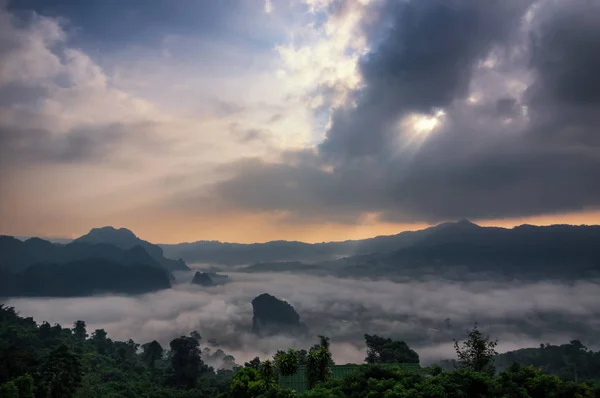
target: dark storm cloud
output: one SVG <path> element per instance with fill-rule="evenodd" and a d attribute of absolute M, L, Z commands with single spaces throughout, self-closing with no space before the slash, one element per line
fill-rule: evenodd
<path fill-rule="evenodd" d="M 600 23 L 597 18 L 600 13 L 600 3 L 596 1 L 574 0 L 559 3 L 555 10 L 542 10 L 539 32 L 535 32 L 533 36 L 532 55 L 532 63 L 537 73 L 538 80 L 534 86 L 539 97 L 545 97 L 566 105 L 600 105 L 600 76 L 597 72 L 600 68 L 600 53 L 598 49 L 600 41 Z"/>
<path fill-rule="evenodd" d="M 394 124 L 402 115 L 413 111 L 426 113 L 448 105 L 455 99 L 464 97 L 468 91 L 472 70 L 478 60 L 482 59 L 494 44 L 501 42 L 509 32 L 514 31 L 528 3 L 523 1 L 501 1 L 483 2 L 475 0 L 461 1 L 428 0 L 403 3 L 394 2 L 392 28 L 383 33 L 385 37 L 381 45 L 361 62 L 361 69 L 366 88 L 356 94 L 358 104 L 356 109 L 341 111 L 334 115 L 334 123 L 321 147 L 326 154 L 332 153 L 350 157 L 375 154 L 380 154 L 386 144 L 386 135 Z"/>
<path fill-rule="evenodd" d="M 382 10 L 385 29 L 373 29 L 374 23 L 366 27 L 375 49 L 359 62 L 365 87 L 351 95 L 354 104 L 335 111 L 324 141 L 315 152 L 303 151 L 303 160 L 284 160 L 276 164 L 260 162 L 232 165 L 233 178 L 214 186 L 213 194 L 221 205 L 256 210 L 282 210 L 291 212 L 291 218 L 308 217 L 354 221 L 359 212 L 381 212 L 385 220 L 434 222 L 462 217 L 485 218 L 518 217 L 580 210 L 600 206 L 600 133 L 600 90 L 598 74 L 600 39 L 600 25 L 597 21 L 598 3 L 581 0 L 543 0 L 537 3 L 520 1 L 422 0 L 407 2 L 387 2 Z M 416 134 L 399 122 L 413 113 L 434 115 L 440 108 L 444 111 L 437 130 L 429 134 Z M 478 92 L 479 98 L 467 102 L 472 91 Z"/>

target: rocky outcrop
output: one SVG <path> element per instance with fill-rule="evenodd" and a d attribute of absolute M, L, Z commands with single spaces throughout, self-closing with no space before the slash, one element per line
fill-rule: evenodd
<path fill-rule="evenodd" d="M 307 329 L 305 325 L 300 321 L 300 317 L 292 305 L 269 294 L 265 293 L 258 296 L 252 300 L 253 314 L 253 320 L 252 331 L 257 334 L 261 335 L 284 334 L 292 334 L 294 335 L 306 333 Z"/>
<path fill-rule="evenodd" d="M 207 287 L 210 286 L 214 286 L 215 284 L 212 279 L 208 273 L 198 272 L 196 272 L 191 283 Z"/>

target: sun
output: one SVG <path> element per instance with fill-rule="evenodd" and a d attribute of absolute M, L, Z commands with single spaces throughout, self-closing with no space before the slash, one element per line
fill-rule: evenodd
<path fill-rule="evenodd" d="M 443 117 L 445 116 L 445 112 L 443 110 L 439 110 L 432 114 L 413 114 L 407 117 L 403 121 L 403 125 L 404 129 L 419 135 L 424 134 L 428 134 L 434 131 L 441 125 Z"/>

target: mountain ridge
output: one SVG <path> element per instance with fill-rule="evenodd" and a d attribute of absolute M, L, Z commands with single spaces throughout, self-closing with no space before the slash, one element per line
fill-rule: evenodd
<path fill-rule="evenodd" d="M 136 246 L 140 246 L 156 261 L 169 271 L 190 270 L 181 258 L 175 260 L 165 257 L 163 253 L 163 249 L 159 246 L 138 238 L 131 230 L 124 228 L 117 228 L 110 226 L 105 227 L 95 228 L 91 229 L 88 233 L 74 240 L 73 243 L 81 242 L 110 244 L 123 249 L 129 249 Z"/>
<path fill-rule="evenodd" d="M 295 241 L 274 241 L 262 243 L 251 243 L 247 244 L 215 241 L 200 241 L 170 245 L 162 244 L 165 254 L 170 257 L 180 257 L 191 263 L 211 263 L 232 266 L 262 263 L 297 261 L 307 263 L 316 263 L 326 261 L 332 261 L 348 257 L 378 253 L 390 253 L 413 246 L 422 242 L 431 235 L 440 237 L 451 233 L 455 234 L 455 240 L 461 235 L 468 236 L 479 234 L 484 235 L 496 233 L 500 231 L 509 232 L 513 231 L 530 230 L 536 232 L 555 229 L 566 225 L 560 224 L 545 226 L 533 226 L 524 224 L 510 228 L 481 226 L 465 219 L 454 222 L 447 222 L 420 230 L 412 231 L 404 231 L 394 235 L 381 235 L 371 238 L 364 239 L 315 243 L 307 243 Z M 570 228 L 594 228 L 587 225 L 574 225 Z"/>

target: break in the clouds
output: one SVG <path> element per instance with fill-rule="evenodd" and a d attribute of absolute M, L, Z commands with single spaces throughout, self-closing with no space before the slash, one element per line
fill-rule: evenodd
<path fill-rule="evenodd" d="M 258 160 L 239 163 L 237 173 L 230 179 L 215 185 L 215 196 L 231 206 L 259 210 L 275 209 L 306 217 L 327 218 L 377 212 L 382 219 L 403 222 L 429 221 L 434 222 L 462 217 L 483 218 L 520 217 L 595 208 L 600 202 L 600 189 L 595 182 L 600 176 L 600 150 L 598 132 L 600 110 L 598 69 L 600 61 L 596 48 L 600 45 L 599 3 L 594 1 L 457 1 L 425 0 L 404 2 L 375 2 L 372 7 L 382 10 L 363 25 L 372 49 L 357 62 L 361 78 L 360 88 L 351 92 L 344 104 L 334 110 L 324 140 L 316 148 L 285 157 L 283 161 L 275 164 Z"/>
<path fill-rule="evenodd" d="M 0 3 L 0 167 L 2 233 L 29 235 L 73 235 L 102 224 L 126 225 L 154 240 L 170 241 L 170 229 L 189 241 L 218 221 L 223 225 L 246 222 L 253 231 L 269 223 L 358 224 L 365 221 L 386 223 L 428 223 L 464 217 L 479 219 L 513 218 L 590 210 L 600 205 L 600 146 L 597 130 L 600 120 L 600 58 L 596 50 L 600 45 L 599 2 L 586 0 L 518 0 L 498 1 L 460 0 L 319 0 L 153 1 L 92 2 L 26 0 Z M 166 227 L 150 234 L 149 220 Z"/>
<path fill-rule="evenodd" d="M 105 328 L 111 338 L 123 340 L 132 338 L 140 344 L 156 339 L 165 345 L 173 338 L 198 330 L 206 344 L 215 338 L 222 349 L 236 357 L 238 364 L 257 356 L 272 356 L 277 350 L 292 347 L 309 349 L 317 340 L 317 335 L 324 334 L 331 338 L 334 357 L 337 363 L 361 363 L 366 356 L 363 333 L 373 333 L 405 340 L 416 349 L 425 363 L 444 358 L 454 357 L 452 338 L 462 339 L 474 321 L 500 343 L 500 351 L 537 346 L 541 343 L 562 344 L 577 338 L 593 349 L 600 326 L 600 315 L 596 301 L 600 287 L 597 281 L 578 281 L 571 284 L 546 281 L 533 283 L 474 280 L 459 283 L 437 279 L 396 283 L 389 281 L 370 281 L 299 275 L 271 274 L 243 274 L 231 273 L 232 283 L 208 288 L 182 284 L 172 289 L 136 297 L 115 296 L 63 299 L 12 299 L 7 304 L 15 307 L 24 316 L 33 316 L 36 321 L 59 322 L 64 327 L 79 319 L 85 320 L 91 333 L 95 328 Z M 264 291 L 291 302 L 309 328 L 309 336 L 303 338 L 279 336 L 261 340 L 250 332 L 252 321 L 251 300 Z"/>

